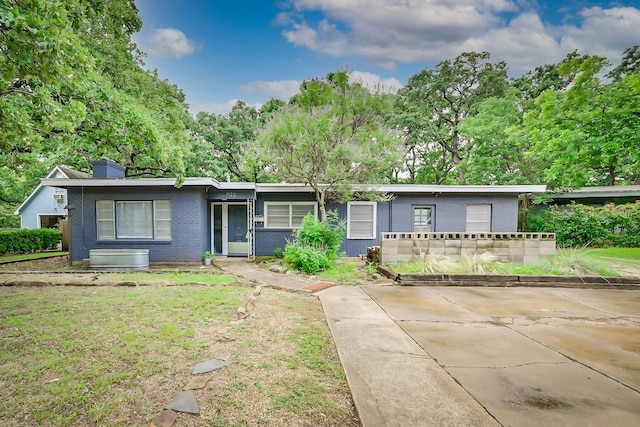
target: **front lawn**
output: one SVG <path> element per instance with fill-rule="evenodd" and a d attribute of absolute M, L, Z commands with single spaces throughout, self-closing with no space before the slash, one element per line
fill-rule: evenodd
<path fill-rule="evenodd" d="M 216 372 L 204 389 L 195 391 L 200 411 L 200 416 L 180 414 L 176 425 L 206 426 L 261 425 L 358 425 L 347 384 L 318 300 L 309 296 L 264 289 L 254 302 L 249 296 L 251 288 L 239 286 L 192 285 L 188 286 L 113 287 L 109 286 L 73 287 L 0 287 L 0 418 L 2 426 L 45 425 L 68 426 L 108 425 L 112 426 L 147 425 L 188 382 L 195 364 L 224 353 L 231 355 L 227 366 Z M 236 309 L 241 306 L 248 307 L 249 319 L 237 323 Z"/>

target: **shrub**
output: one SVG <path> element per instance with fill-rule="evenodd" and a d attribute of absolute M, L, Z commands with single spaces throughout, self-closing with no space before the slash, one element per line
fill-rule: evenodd
<path fill-rule="evenodd" d="M 339 220 L 337 211 L 328 211 L 327 216 L 327 222 L 323 223 L 310 214 L 304 217 L 301 228 L 294 232 L 292 241 L 288 242 L 284 251 L 284 260 L 293 267 L 308 274 L 312 274 L 332 267 L 334 262 L 339 256 L 339 251 L 346 229 L 345 223 Z"/>
<path fill-rule="evenodd" d="M 548 209 L 531 214 L 529 221 L 528 231 L 556 233 L 556 241 L 559 247 L 583 247 L 587 246 L 598 247 L 614 246 L 619 247 L 640 247 L 640 202 L 632 203 L 619 205 L 611 204 L 599 207 L 589 206 L 574 203 L 564 206 L 551 205 Z"/>
<path fill-rule="evenodd" d="M 18 215 L 12 215 L 0 214 L 0 229 L 8 228 L 20 228 L 21 224 L 20 216 Z"/>
<path fill-rule="evenodd" d="M 15 253 L 24 253 L 40 251 L 51 249 L 55 249 L 61 240 L 61 233 L 56 230 L 43 228 L 39 229 L 0 230 L 0 254 Z"/>
<path fill-rule="evenodd" d="M 281 259 L 284 257 L 284 253 L 282 248 L 279 247 L 274 250 L 274 256 L 277 258 Z"/>

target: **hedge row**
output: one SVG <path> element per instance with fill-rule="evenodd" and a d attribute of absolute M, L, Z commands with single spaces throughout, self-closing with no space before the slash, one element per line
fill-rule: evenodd
<path fill-rule="evenodd" d="M 598 247 L 640 247 L 640 202 L 616 205 L 610 204 L 603 206 L 590 206 L 578 204 L 573 204 L 562 206 L 553 205 L 530 215 L 528 230 L 535 232 L 556 232 L 556 241 L 559 247 L 581 247 L 585 246 Z"/>
<path fill-rule="evenodd" d="M 0 214 L 0 229 L 7 228 L 20 228 L 21 224 L 21 220 L 19 215 L 10 215 Z"/>
<path fill-rule="evenodd" d="M 60 231 L 44 228 L 38 229 L 1 230 L 0 231 L 0 254 L 26 253 L 46 250 L 51 249 L 56 249 L 61 239 L 61 235 Z"/>

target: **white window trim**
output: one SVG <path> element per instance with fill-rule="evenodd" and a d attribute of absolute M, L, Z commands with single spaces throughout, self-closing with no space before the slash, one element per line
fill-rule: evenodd
<path fill-rule="evenodd" d="M 96 209 L 95 213 L 96 223 L 96 241 L 136 240 L 155 241 L 171 241 L 173 233 L 172 227 L 173 223 L 173 209 L 171 200 L 167 199 L 145 200 L 121 200 L 104 199 L 100 200 L 96 200 Z M 118 236 L 117 231 L 117 220 L 116 204 L 119 202 L 152 202 L 152 229 L 153 237 L 126 237 Z M 156 202 L 169 202 L 169 212 L 170 218 L 156 218 Z M 167 237 L 158 237 L 156 230 L 157 226 L 155 221 L 169 221 L 170 225 L 169 230 L 171 236 Z M 113 233 L 111 237 L 101 238 L 99 234 L 100 227 L 99 226 L 100 222 L 110 222 Z M 98 204 L 109 204 L 111 209 L 111 218 L 105 219 L 100 219 L 98 212 Z"/>
<path fill-rule="evenodd" d="M 317 202 L 307 201 L 286 202 L 280 201 L 268 201 L 270 202 L 264 201 L 264 228 L 269 229 L 291 229 L 300 228 L 292 226 L 292 206 L 299 205 L 313 205 L 313 214 L 317 219 L 318 211 L 318 207 Z M 270 226 L 269 221 L 268 208 L 272 205 L 289 205 L 289 223 L 288 227 L 276 226 Z"/>
<path fill-rule="evenodd" d="M 377 202 L 373 201 L 357 201 L 353 202 L 347 202 L 347 238 L 351 240 L 371 240 L 376 238 L 377 230 Z M 355 205 L 369 205 L 373 207 L 372 211 L 373 215 L 372 222 L 372 236 L 363 236 L 351 237 L 351 207 Z"/>

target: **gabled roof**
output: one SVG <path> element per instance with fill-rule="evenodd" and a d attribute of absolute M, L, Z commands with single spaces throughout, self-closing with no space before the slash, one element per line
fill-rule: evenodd
<path fill-rule="evenodd" d="M 56 185 L 43 184 L 45 180 L 55 180 L 55 183 L 59 183 L 61 179 L 82 178 L 84 179 L 91 178 L 91 175 L 83 172 L 80 172 L 64 166 L 56 166 L 49 173 L 45 179 L 41 180 L 41 182 L 25 200 L 14 212 L 15 215 L 20 215 L 21 212 L 40 191 L 42 187 L 49 186 L 55 187 Z"/>
<path fill-rule="evenodd" d="M 92 175 L 87 173 L 74 170 L 67 167 L 61 166 L 57 166 L 57 169 L 61 171 L 68 179 L 85 179 L 92 178 Z M 56 170 L 55 168 L 54 171 Z"/>

